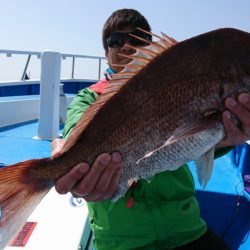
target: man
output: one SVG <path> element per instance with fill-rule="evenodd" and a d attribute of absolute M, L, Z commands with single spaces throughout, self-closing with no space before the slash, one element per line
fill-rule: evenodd
<path fill-rule="evenodd" d="M 57 181 L 56 186 L 57 191 L 62 194 L 70 192 L 76 197 L 83 197 L 88 203 L 91 227 L 94 233 L 94 241 L 96 249 L 193 249 L 228 249 L 222 241 L 208 229 L 205 223 L 199 216 L 199 207 L 194 195 L 194 182 L 187 166 L 181 166 L 177 171 L 168 171 L 155 175 L 150 181 L 140 180 L 128 191 L 126 195 L 115 203 L 112 203 L 110 199 L 116 190 L 122 165 L 121 155 L 117 152 L 111 154 L 107 153 L 100 154 L 91 167 L 85 163 L 80 163 Z M 75 98 L 68 110 L 68 116 L 63 134 L 67 138 L 75 125 L 90 104 L 95 101 L 97 96 L 103 93 L 104 88 L 109 84 L 109 75 L 121 71 L 121 67 L 114 66 L 128 63 L 130 59 L 122 57 L 118 53 L 130 55 L 134 52 L 125 44 L 142 47 L 146 44 L 130 37 L 128 33 L 134 33 L 150 40 L 150 36 L 136 30 L 136 26 L 150 31 L 150 27 L 146 19 L 137 11 L 130 9 L 123 9 L 115 12 L 108 18 L 103 29 L 103 43 L 107 60 L 110 67 L 107 71 L 105 79 L 90 87 L 82 90 Z M 250 97 L 246 94 L 240 94 L 237 99 L 228 98 L 225 103 L 228 110 L 223 113 L 223 120 L 226 131 L 226 138 L 219 143 L 218 147 L 225 147 L 216 150 L 217 156 L 225 153 L 230 149 L 226 147 L 242 143 L 250 138 Z M 57 139 L 53 143 L 52 155 L 60 154 L 60 150 L 65 141 Z M 234 113 L 242 123 L 240 128 L 234 126 L 230 119 L 230 112 Z"/>

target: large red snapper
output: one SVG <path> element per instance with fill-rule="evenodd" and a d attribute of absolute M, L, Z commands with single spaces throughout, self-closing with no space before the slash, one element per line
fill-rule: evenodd
<path fill-rule="evenodd" d="M 101 152 L 121 151 L 124 164 L 117 191 L 113 198 L 114 202 L 125 194 L 133 180 L 141 178 L 148 178 L 160 172 L 168 170 L 174 170 L 190 160 L 196 160 L 199 179 L 201 184 L 206 185 L 212 173 L 214 147 L 224 136 L 224 130 L 221 120 L 221 115 L 224 109 L 224 101 L 227 96 L 236 96 L 242 92 L 250 93 L 250 34 L 245 32 L 233 29 L 220 29 L 177 43 L 165 35 L 157 42 L 151 42 L 149 46 L 144 48 L 133 48 L 137 51 L 131 58 L 132 60 L 121 73 L 115 75 L 105 93 L 91 106 L 80 120 L 69 138 L 60 157 L 26 161 L 4 168 L 0 170 L 0 248 L 2 249 L 22 225 L 33 210 L 59 177 L 65 174 L 74 166 L 80 162 L 88 162 L 90 165 Z"/>

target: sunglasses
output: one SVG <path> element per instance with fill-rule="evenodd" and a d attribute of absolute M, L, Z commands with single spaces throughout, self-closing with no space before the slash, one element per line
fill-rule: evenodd
<path fill-rule="evenodd" d="M 111 48 L 118 48 L 122 47 L 126 43 L 133 46 L 145 46 L 149 45 L 148 43 L 131 36 L 130 34 L 131 34 L 135 35 L 144 39 L 151 40 L 151 36 L 143 32 L 139 31 L 136 31 L 132 32 L 125 33 L 121 32 L 116 32 L 111 34 L 106 40 L 107 45 Z"/>

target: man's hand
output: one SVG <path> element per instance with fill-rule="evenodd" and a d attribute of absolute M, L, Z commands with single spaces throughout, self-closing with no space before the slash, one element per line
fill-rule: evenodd
<path fill-rule="evenodd" d="M 247 93 L 242 93 L 235 99 L 230 97 L 226 99 L 225 104 L 228 109 L 228 111 L 224 111 L 223 116 L 223 122 L 225 129 L 226 133 L 226 137 L 216 146 L 218 147 L 222 147 L 242 144 L 244 142 L 250 139 L 250 95 L 246 94 Z M 237 127 L 230 118 L 231 114 L 229 113 L 233 113 L 239 119 L 240 123 L 240 127 Z"/>
<path fill-rule="evenodd" d="M 102 201 L 106 199 L 111 198 L 116 191 L 117 187 L 122 166 L 121 156 L 117 151 L 111 154 L 105 153 L 99 155 L 94 162 L 91 167 L 86 163 L 80 163 L 72 168 L 69 172 L 60 178 L 56 182 L 55 187 L 58 193 L 65 194 L 70 191 L 74 197 L 81 197 L 88 201 Z M 55 139 L 52 143 L 52 157 L 58 157 L 62 148 L 66 141 L 62 139 Z"/>

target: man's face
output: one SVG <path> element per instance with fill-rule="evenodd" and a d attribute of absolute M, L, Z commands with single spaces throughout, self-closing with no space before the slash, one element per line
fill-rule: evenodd
<path fill-rule="evenodd" d="M 114 66 L 111 64 L 116 64 L 123 65 L 128 63 L 133 60 L 119 55 L 120 54 L 130 55 L 136 52 L 134 51 L 136 50 L 126 47 L 126 44 L 130 44 L 129 40 L 126 39 L 126 33 L 130 33 L 135 31 L 135 29 L 131 28 L 125 28 L 123 29 L 117 30 L 111 34 L 110 38 L 111 38 L 110 42 L 111 46 L 108 46 L 108 50 L 105 53 L 106 58 L 107 58 L 109 66 L 117 73 L 123 69 L 122 67 Z M 137 47 L 146 45 L 142 42 L 136 39 L 134 40 L 139 44 L 134 45 L 133 43 L 132 45 Z M 117 45 L 117 40 L 118 40 L 122 43 L 119 45 Z M 124 40 L 125 41 L 123 45 L 122 40 Z M 114 41 L 114 46 L 112 45 L 113 43 Z M 124 35 L 124 39 L 123 38 L 123 33 Z"/>

